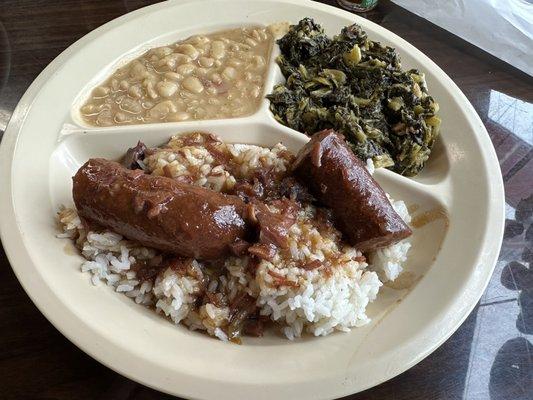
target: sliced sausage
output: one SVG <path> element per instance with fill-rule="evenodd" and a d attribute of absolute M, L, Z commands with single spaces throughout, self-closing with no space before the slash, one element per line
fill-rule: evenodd
<path fill-rule="evenodd" d="M 73 178 L 73 197 L 80 216 L 123 235 L 144 245 L 182 256 L 210 260 L 229 254 L 231 245 L 238 240 L 244 239 L 246 232 L 246 225 L 242 217 L 245 211 L 245 205 L 238 197 L 226 195 L 207 189 L 178 182 L 169 178 L 144 174 L 142 170 L 129 170 L 117 163 L 103 159 L 91 159 L 81 167 Z"/>
<path fill-rule="evenodd" d="M 362 251 L 367 251 L 393 244 L 411 235 L 412 231 L 395 211 L 383 190 L 368 172 L 363 162 L 356 157 L 345 142 L 343 137 L 332 130 L 326 130 L 315 134 L 299 153 L 292 167 L 294 175 L 306 185 L 319 202 L 332 210 L 335 224 L 349 242 Z"/>

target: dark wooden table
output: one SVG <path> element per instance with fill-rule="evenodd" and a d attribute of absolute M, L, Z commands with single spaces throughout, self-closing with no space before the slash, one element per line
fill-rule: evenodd
<path fill-rule="evenodd" d="M 507 215 L 504 242 L 496 269 L 488 288 L 477 306 L 459 330 L 433 354 L 405 373 L 375 388 L 353 396 L 348 399 L 483 399 L 504 400 L 533 399 L 533 212 L 533 79 L 449 33 L 387 1 L 382 0 L 378 8 L 364 16 L 405 38 L 434 60 L 460 87 L 472 103 L 486 125 L 497 152 L 505 182 Z M 162 399 L 170 397 L 136 383 L 121 376 L 90 358 L 67 340 L 43 317 L 19 285 L 1 248 L 0 249 L 0 398 L 5 399 Z M 153 2 L 140 0 L 66 0 L 62 1 L 0 0 L 0 136 L 4 130 L 18 101 L 26 89 L 43 68 L 69 45 L 90 31 L 112 19 Z"/>

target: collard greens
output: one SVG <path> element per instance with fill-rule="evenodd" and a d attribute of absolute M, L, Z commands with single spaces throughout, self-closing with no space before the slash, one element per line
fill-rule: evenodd
<path fill-rule="evenodd" d="M 334 128 L 345 136 L 357 156 L 363 160 L 372 158 L 377 167 L 387 167 L 403 175 L 410 176 L 416 175 L 423 167 L 430 154 L 432 146 L 439 132 L 440 118 L 436 115 L 439 106 L 427 92 L 424 74 L 414 70 L 402 71 L 399 57 L 395 49 L 368 39 L 366 33 L 356 24 L 343 28 L 340 34 L 331 39 L 326 35 L 322 27 L 309 18 L 305 18 L 296 25 L 291 26 L 287 34 L 278 41 L 281 53 L 277 60 L 287 83 L 277 85 L 268 97 L 271 102 L 270 108 L 277 120 L 283 124 L 309 135 L 326 128 Z"/>

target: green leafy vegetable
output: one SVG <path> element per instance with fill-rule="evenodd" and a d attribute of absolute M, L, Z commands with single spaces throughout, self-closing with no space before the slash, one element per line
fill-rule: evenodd
<path fill-rule="evenodd" d="M 287 34 L 278 41 L 281 53 L 277 61 L 287 82 L 275 86 L 273 92 L 267 96 L 271 102 L 270 108 L 277 120 L 287 126 L 310 135 L 325 128 L 333 128 L 344 134 L 356 155 L 364 160 L 372 158 L 377 167 L 387 167 L 403 175 L 410 176 L 415 175 L 422 169 L 430 154 L 432 146 L 439 132 L 440 119 L 437 115 L 438 105 L 427 92 L 424 75 L 416 70 L 402 71 L 398 54 L 394 49 L 368 39 L 366 33 L 356 24 L 343 28 L 340 34 L 331 39 L 326 35 L 322 27 L 308 17 L 291 27 Z"/>

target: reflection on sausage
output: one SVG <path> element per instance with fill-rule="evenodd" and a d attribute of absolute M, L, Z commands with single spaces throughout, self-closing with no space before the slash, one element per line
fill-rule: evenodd
<path fill-rule="evenodd" d="M 243 218 L 245 205 L 238 197 L 226 195 L 203 188 L 180 183 L 168 178 L 144 174 L 142 170 L 127 170 L 118 163 L 102 159 L 91 159 L 82 166 L 73 178 L 73 197 L 80 216 L 123 235 L 144 245 L 183 256 L 201 259 L 213 259 L 229 254 L 231 244 L 245 236 L 246 228 Z"/>
<path fill-rule="evenodd" d="M 385 193 L 369 173 L 363 163 L 355 156 L 341 136 L 330 129 L 314 134 L 304 148 L 300 151 L 292 168 L 295 175 L 308 186 L 314 196 L 324 205 L 331 208 L 333 212 L 335 224 L 349 242 L 362 251 L 366 251 L 390 245 L 411 235 L 411 230 L 394 210 Z"/>

